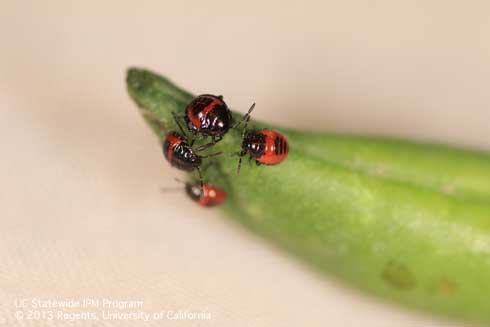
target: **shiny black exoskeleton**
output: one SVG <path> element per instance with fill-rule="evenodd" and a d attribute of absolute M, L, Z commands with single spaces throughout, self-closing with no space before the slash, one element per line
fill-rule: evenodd
<path fill-rule="evenodd" d="M 251 132 L 246 134 L 242 141 L 242 148 L 241 155 L 249 154 L 253 158 L 257 158 L 261 157 L 264 152 L 266 144 L 266 136 L 260 133 Z"/>
<path fill-rule="evenodd" d="M 188 128 L 193 132 L 202 134 L 204 136 L 210 136 L 214 139 L 220 139 L 230 129 L 232 121 L 232 115 L 230 110 L 224 101 L 222 96 L 216 96 L 209 94 L 204 94 L 198 96 L 189 103 L 186 108 L 185 120 Z"/>
<path fill-rule="evenodd" d="M 171 165 L 181 170 L 191 172 L 200 167 L 202 161 L 200 156 L 194 152 L 193 148 L 188 144 L 186 138 L 176 132 L 169 132 L 166 137 L 163 144 L 163 151 L 164 155 Z"/>
<path fill-rule="evenodd" d="M 206 137 L 211 136 L 214 143 L 218 142 L 230 129 L 237 126 L 249 116 L 255 105 L 254 103 L 240 122 L 233 125 L 232 126 L 233 118 L 230 110 L 224 101 L 222 96 L 217 96 L 209 94 L 203 94 L 192 100 L 186 107 L 184 119 L 189 130 L 196 134 L 200 134 Z"/>
<path fill-rule="evenodd" d="M 221 154 L 221 152 L 215 153 L 210 155 L 202 156 L 196 153 L 209 147 L 213 143 L 202 145 L 194 150 L 191 143 L 189 144 L 186 137 L 174 131 L 168 133 L 163 143 L 163 154 L 172 166 L 185 171 L 190 172 L 197 170 L 200 179 L 201 189 L 202 190 L 204 184 L 202 174 L 200 167 L 203 159 L 209 157 Z"/>
<path fill-rule="evenodd" d="M 242 132 L 242 144 L 237 170 L 237 174 L 239 174 L 241 165 L 242 159 L 248 153 L 251 161 L 254 159 L 257 165 L 277 165 L 286 159 L 289 151 L 289 146 L 286 137 L 278 132 L 270 129 L 264 129 L 247 132 L 247 127 L 249 120 L 249 116 L 245 122 Z"/>

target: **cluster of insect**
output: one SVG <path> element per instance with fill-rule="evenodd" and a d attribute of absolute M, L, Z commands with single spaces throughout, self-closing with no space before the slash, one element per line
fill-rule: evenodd
<path fill-rule="evenodd" d="M 202 165 L 203 159 L 213 157 L 223 153 L 219 152 L 201 156 L 199 153 L 213 146 L 223 139 L 227 132 L 243 124 L 241 135 L 242 143 L 238 161 L 237 174 L 239 174 L 243 156 L 248 154 L 251 160 L 255 160 L 256 164 L 273 165 L 281 163 L 287 156 L 289 148 L 286 138 L 276 131 L 268 129 L 254 130 L 247 130 L 248 121 L 255 106 L 254 103 L 240 121 L 234 122 L 232 114 L 222 97 L 208 94 L 204 94 L 195 98 L 187 105 L 184 115 L 179 116 L 174 113 L 174 118 L 180 132 L 174 131 L 168 132 L 163 143 L 163 154 L 172 166 L 178 169 L 189 172 L 197 171 L 200 179 L 194 183 L 178 181 L 184 183 L 186 191 L 190 198 L 200 205 L 206 207 L 216 206 L 224 202 L 226 198 L 226 192 L 217 186 L 205 183 L 202 174 L 203 170 Z M 196 136 L 212 139 L 209 143 L 194 147 Z M 190 141 L 181 123 L 182 118 L 188 130 L 194 137 Z"/>

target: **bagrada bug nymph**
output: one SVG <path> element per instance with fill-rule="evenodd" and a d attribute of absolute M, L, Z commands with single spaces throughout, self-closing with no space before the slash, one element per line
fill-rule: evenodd
<path fill-rule="evenodd" d="M 185 171 L 191 172 L 197 170 L 200 180 L 201 190 L 204 184 L 200 166 L 204 158 L 215 156 L 221 154 L 221 152 L 219 152 L 204 156 L 200 156 L 197 152 L 207 149 L 212 143 L 203 145 L 195 149 L 191 148 L 193 143 L 189 144 L 180 124 L 176 121 L 183 135 L 180 134 L 174 131 L 168 133 L 163 143 L 163 154 L 172 166 Z"/>
<path fill-rule="evenodd" d="M 200 134 L 205 137 L 211 136 L 213 144 L 219 142 L 228 131 L 228 130 L 236 127 L 248 117 L 254 108 L 255 104 L 252 105 L 249 110 L 240 121 L 232 125 L 233 118 L 230 110 L 224 101 L 222 96 L 217 96 L 209 94 L 203 94 L 193 99 L 186 107 L 184 119 L 189 130 L 196 134 Z"/>
<path fill-rule="evenodd" d="M 212 207 L 217 206 L 223 203 L 226 199 L 226 192 L 222 189 L 214 185 L 206 183 L 203 186 L 202 192 L 199 182 L 185 182 L 177 178 L 175 178 L 176 181 L 185 185 L 185 190 L 190 199 L 198 204 L 203 207 Z M 179 190 L 175 188 L 165 188 L 160 191 L 165 192 Z"/>
<path fill-rule="evenodd" d="M 250 159 L 254 159 L 257 165 L 263 164 L 266 165 L 275 165 L 281 163 L 288 156 L 289 149 L 288 143 L 286 137 L 276 131 L 268 129 L 264 129 L 256 131 L 251 131 L 247 132 L 246 128 L 249 120 L 248 116 L 242 131 L 242 148 L 240 154 L 237 170 L 237 174 L 239 174 L 243 156 L 249 153 Z"/>
<path fill-rule="evenodd" d="M 225 201 L 226 197 L 226 192 L 220 188 L 216 186 L 205 183 L 201 191 L 200 185 L 196 183 L 194 184 L 186 183 L 185 188 L 187 193 L 190 198 L 200 205 L 204 207 L 213 207 L 221 204 Z"/>

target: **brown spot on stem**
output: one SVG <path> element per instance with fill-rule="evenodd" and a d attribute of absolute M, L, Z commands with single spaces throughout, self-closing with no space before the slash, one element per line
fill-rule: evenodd
<path fill-rule="evenodd" d="M 401 290 L 409 290 L 414 288 L 416 283 L 412 273 L 408 270 L 406 266 L 400 263 L 395 262 L 394 260 L 390 260 L 385 267 L 382 273 L 381 278 L 385 281 L 391 286 Z"/>
<path fill-rule="evenodd" d="M 444 278 L 436 282 L 434 289 L 433 287 L 433 292 L 435 295 L 442 296 L 448 296 L 455 292 L 457 288 L 457 284 L 454 282 L 445 278 Z"/>

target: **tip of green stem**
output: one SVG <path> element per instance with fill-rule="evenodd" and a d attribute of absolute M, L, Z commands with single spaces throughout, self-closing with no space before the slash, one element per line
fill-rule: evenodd
<path fill-rule="evenodd" d="M 158 135 L 162 135 L 162 130 L 163 126 L 170 128 L 176 127 L 173 118 L 172 113 L 177 112 L 181 112 L 194 96 L 176 85 L 166 78 L 143 68 L 131 67 L 127 69 L 126 82 L 128 93 L 138 106 L 142 114 L 150 125 Z"/>
<path fill-rule="evenodd" d="M 131 67 L 127 70 L 126 81 L 129 93 L 132 95 L 136 93 L 145 91 L 151 86 L 155 79 L 156 75 L 147 70 L 142 68 Z M 164 78 L 159 76 L 160 79 L 164 79 L 168 84 L 168 80 Z"/>

